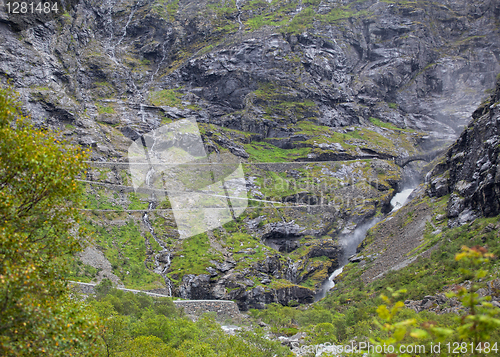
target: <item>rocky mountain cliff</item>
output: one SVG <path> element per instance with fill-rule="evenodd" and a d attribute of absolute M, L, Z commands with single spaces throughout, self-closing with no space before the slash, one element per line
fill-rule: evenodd
<path fill-rule="evenodd" d="M 355 267 L 365 284 L 383 277 L 392 270 L 399 270 L 413 263 L 420 257 L 430 257 L 432 253 L 446 242 L 444 238 L 445 232 L 457 227 L 484 243 L 486 238 L 470 232 L 475 228 L 484 226 L 477 230 L 481 233 L 497 232 L 500 227 L 498 220 L 500 200 L 499 192 L 500 180 L 497 162 L 499 150 L 498 139 L 500 117 L 498 108 L 500 101 L 500 74 L 491 97 L 486 99 L 472 115 L 472 120 L 454 144 L 441 156 L 435 159 L 431 164 L 432 169 L 427 173 L 425 181 L 414 190 L 411 195 L 412 200 L 400 209 L 390 214 L 370 231 L 367 237 L 358 248 L 358 256 L 351 258 L 352 262 L 360 263 Z M 485 223 L 475 223 L 476 218 L 491 218 Z"/>
<path fill-rule="evenodd" d="M 484 101 L 472 115 L 473 120 L 460 136 L 447 153 L 445 157 L 429 174 L 429 194 L 438 198 L 450 194 L 447 210 L 447 215 L 451 220 L 450 225 L 462 224 L 475 218 L 481 216 L 491 217 L 500 214 L 500 166 L 498 166 L 498 155 L 500 151 L 500 76 L 495 90 L 489 99 Z"/>
<path fill-rule="evenodd" d="M 238 299 L 240 308 L 261 307 L 268 302 L 310 301 L 323 280 L 336 268 L 341 250 L 337 241 L 367 219 L 390 211 L 390 199 L 413 171 L 399 167 L 392 159 L 418 154 L 445 145 L 458 136 L 500 71 L 499 3 L 495 1 L 296 1 L 183 1 L 179 0 L 95 1 L 65 2 L 65 12 L 53 17 L 20 21 L 3 10 L 0 14 L 0 73 L 17 88 L 27 111 L 38 126 L 60 129 L 71 142 L 92 148 L 92 164 L 85 180 L 88 198 L 88 226 L 96 235 L 96 245 L 75 261 L 74 278 L 86 281 L 107 277 L 128 287 L 154 289 L 186 298 Z M 243 215 L 223 227 L 185 240 L 180 239 L 169 200 L 159 202 L 148 190 L 134 192 L 126 158 L 132 141 L 155 129 L 186 117 L 197 121 L 207 153 L 233 153 L 243 164 L 250 205 Z M 450 172 L 432 187 L 436 195 L 457 192 L 448 214 L 459 219 L 467 207 L 477 210 L 493 186 L 463 182 L 476 169 L 469 165 L 452 168 L 451 160 L 466 149 L 487 158 L 477 170 L 480 179 L 496 167 L 491 152 L 474 152 L 473 138 L 489 134 L 492 125 L 462 135 L 454 153 L 433 175 Z"/>

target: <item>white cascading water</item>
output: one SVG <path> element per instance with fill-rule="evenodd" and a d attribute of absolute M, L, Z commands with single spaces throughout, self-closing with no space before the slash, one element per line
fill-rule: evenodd
<path fill-rule="evenodd" d="M 339 268 L 334 271 L 327 280 L 324 281 L 319 291 L 315 296 L 315 302 L 325 297 L 328 291 L 335 286 L 334 278 L 338 276 L 343 271 L 343 267 L 348 263 L 348 258 L 356 253 L 356 250 L 358 246 L 364 239 L 368 230 L 383 219 L 376 216 L 367 222 L 360 225 L 350 234 L 341 238 L 339 243 L 342 248 L 342 252 L 339 263 Z"/>
<path fill-rule="evenodd" d="M 316 295 L 315 297 L 315 301 L 321 300 L 321 299 L 325 297 L 327 292 L 335 286 L 335 284 L 334 279 L 343 272 L 343 270 L 344 266 L 341 266 L 341 267 L 335 270 L 323 284 L 320 290 Z"/>
<path fill-rule="evenodd" d="M 352 234 L 345 237 L 341 238 L 340 242 L 343 252 L 339 264 L 339 268 L 334 271 L 327 280 L 325 280 L 315 297 L 315 302 L 325 297 L 328 291 L 335 286 L 334 279 L 343 272 L 343 268 L 348 262 L 348 258 L 356 253 L 357 246 L 363 241 L 369 229 L 382 220 L 382 218 L 373 218 L 368 222 L 356 227 Z M 414 185 L 413 187 L 407 188 L 398 193 L 392 198 L 391 203 L 393 208 L 390 213 L 396 211 L 405 205 L 409 197 L 416 187 Z"/>
<path fill-rule="evenodd" d="M 243 27 L 243 24 L 241 20 L 241 13 L 240 2 L 243 0 L 236 0 L 236 4 L 235 2 L 238 12 L 237 19 L 239 23 L 239 30 L 240 32 Z"/>
<path fill-rule="evenodd" d="M 112 16 L 113 8 L 115 4 L 113 0 L 106 0 L 103 4 L 103 8 L 99 9 L 104 12 L 100 14 L 103 15 L 104 24 L 103 25 L 105 33 L 107 33 L 109 37 L 106 45 L 107 53 L 111 60 L 113 60 L 117 65 L 116 58 L 115 60 L 111 54 L 112 50 L 112 43 L 114 35 L 114 22 Z"/>
<path fill-rule="evenodd" d="M 300 260 L 294 263 L 293 263 L 291 259 L 288 258 L 287 263 L 287 268 L 285 274 L 285 278 L 293 283 L 296 283 L 297 279 L 297 275 L 299 265 L 302 264 Z"/>
<path fill-rule="evenodd" d="M 392 198 L 390 203 L 393 208 L 391 212 L 391 213 L 398 210 L 399 209 L 404 206 L 410 195 L 413 191 L 414 187 L 413 188 L 409 188 L 405 189 L 398 193 Z"/>
<path fill-rule="evenodd" d="M 143 123 L 146 123 L 145 117 L 146 113 L 144 110 L 144 104 L 141 103 L 140 106 L 140 112 L 139 110 L 138 114 L 141 115 L 141 119 Z"/>
<path fill-rule="evenodd" d="M 134 15 L 137 9 L 136 8 L 137 4 L 132 7 L 132 8 L 127 21 L 123 29 L 123 31 L 122 35 L 116 44 L 114 45 L 113 50 L 113 54 L 114 56 L 114 51 L 118 45 L 120 45 L 126 36 L 128 27 L 129 26 Z"/>
<path fill-rule="evenodd" d="M 158 73 L 160 69 L 166 58 L 167 54 L 166 50 L 165 49 L 165 43 L 162 43 L 162 58 L 158 64 L 157 67 L 154 72 L 153 72 L 149 81 L 145 86 L 147 88 L 149 88 L 149 85 L 153 82 L 155 77 Z"/>
<path fill-rule="evenodd" d="M 164 278 L 166 286 L 168 290 L 168 296 L 172 296 L 172 285 L 170 280 L 166 275 L 171 264 L 171 253 L 166 247 L 162 241 L 157 237 L 150 221 L 148 213 L 150 211 L 155 208 L 155 204 L 156 198 L 153 192 L 151 196 L 151 200 L 148 206 L 148 211 L 144 213 L 143 217 L 143 221 L 146 226 L 150 232 L 152 236 L 157 243 L 162 249 L 158 254 L 155 254 L 155 267 L 154 272 L 160 275 Z M 148 172 L 146 176 L 146 186 L 151 188 L 150 180 L 154 174 L 154 170 L 152 167 Z M 162 256 L 166 256 L 166 261 L 163 266 L 160 260 Z"/>

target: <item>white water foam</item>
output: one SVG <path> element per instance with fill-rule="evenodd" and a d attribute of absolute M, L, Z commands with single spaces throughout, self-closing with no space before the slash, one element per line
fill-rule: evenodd
<path fill-rule="evenodd" d="M 405 205 L 407 201 L 409 196 L 410 196 L 414 189 L 415 188 L 409 188 L 403 190 L 395 195 L 391 200 L 391 204 L 393 208 L 391 212 L 393 212 L 399 209 Z"/>
<path fill-rule="evenodd" d="M 325 297 L 328 291 L 335 286 L 334 279 L 343 272 L 343 268 L 348 262 L 348 258 L 356 253 L 356 250 L 358 246 L 364 239 L 368 230 L 376 224 L 381 221 L 381 217 L 376 217 L 360 225 L 350 234 L 340 239 L 340 244 L 342 247 L 342 254 L 340 258 L 339 265 L 340 267 L 333 272 L 328 279 L 324 281 L 319 291 L 315 296 L 314 300 L 318 301 Z"/>

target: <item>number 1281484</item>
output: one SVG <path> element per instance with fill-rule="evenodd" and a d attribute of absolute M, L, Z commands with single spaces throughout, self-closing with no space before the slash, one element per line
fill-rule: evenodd
<path fill-rule="evenodd" d="M 58 14 L 59 10 L 57 2 L 12 2 L 8 1 L 10 2 L 5 2 L 5 9 L 8 14 L 46 14 Z"/>

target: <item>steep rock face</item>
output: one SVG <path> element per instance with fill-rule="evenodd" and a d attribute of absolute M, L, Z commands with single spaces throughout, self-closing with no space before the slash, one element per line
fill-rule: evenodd
<path fill-rule="evenodd" d="M 497 20 L 500 6 L 495 0 L 440 0 L 435 2 L 321 1 L 285 1 L 261 2 L 118 0 L 101 1 L 70 1 L 68 11 L 49 22 L 18 24 L 3 12 L 0 17 L 0 72 L 14 84 L 36 125 L 61 129 L 69 141 L 92 148 L 93 167 L 87 175 L 90 210 L 115 209 L 114 213 L 95 211 L 89 219 L 93 225 L 109 231 L 109 241 L 99 243 L 109 257 L 125 257 L 129 240 L 125 234 L 119 244 L 115 231 L 136 227 L 146 246 L 145 261 L 131 270 L 128 257 L 112 262 L 113 273 L 126 283 L 140 269 L 154 270 L 156 258 L 161 252 L 139 216 L 150 207 L 169 210 L 169 204 L 142 193 L 132 196 L 130 174 L 120 165 L 96 164 L 102 161 L 126 162 L 128 146 L 142 135 L 183 117 L 198 121 L 207 153 L 230 152 L 246 162 L 287 161 L 287 165 L 247 165 L 245 174 L 251 199 L 272 201 L 268 208 L 251 207 L 232 228 L 227 226 L 203 236 L 204 240 L 179 241 L 172 213 L 155 211 L 148 214 L 159 241 L 173 251 L 169 277 L 175 282 L 174 294 L 190 298 L 239 299 L 241 308 L 261 307 L 268 302 L 309 301 L 321 281 L 335 269 L 340 251 L 336 238 L 378 212 L 390 210 L 389 202 L 403 175 L 391 159 L 434 147 L 437 139 L 448 140 L 457 136 L 499 71 L 500 37 Z"/>
<path fill-rule="evenodd" d="M 109 148 L 101 154 L 115 154 L 116 144 L 108 141 L 96 122 L 113 123 L 131 140 L 159 125 L 163 117 L 175 118 L 193 116 L 198 120 L 271 137 L 290 137 L 294 132 L 293 124 L 304 118 L 317 118 L 320 124 L 336 127 L 362 123 L 372 117 L 382 118 L 399 126 L 429 131 L 440 137 L 454 135 L 467 123 L 469 115 L 480 102 L 483 90 L 491 86 L 498 71 L 499 35 L 495 20 L 500 11 L 498 3 L 494 0 L 419 2 L 408 4 L 365 1 L 307 7 L 310 11 L 301 10 L 299 3 L 253 4 L 240 1 L 238 7 L 224 7 L 224 14 L 207 6 L 213 3 L 184 1 L 168 10 L 168 16 L 155 1 L 113 1 L 105 3 L 78 2 L 68 16 L 22 31 L 19 36 L 4 24 L 1 31 L 6 41 L 2 43 L 2 63 L 0 68 L 19 88 L 35 121 L 61 127 L 64 123 L 74 123 L 76 137 L 87 137 L 81 142 Z M 291 24 L 283 27 L 258 26 L 258 31 L 249 32 L 255 16 L 262 16 L 279 11 Z M 177 101 L 154 100 L 150 91 L 179 88 Z M 303 18 L 304 26 L 301 31 L 292 26 L 296 17 Z M 236 15 L 245 23 L 237 28 Z"/>
<path fill-rule="evenodd" d="M 430 184 L 429 189 L 430 195 L 440 197 L 450 193 L 447 213 L 449 218 L 453 219 L 451 224 L 460 224 L 478 216 L 494 216 L 500 214 L 500 168 L 498 164 L 500 148 L 500 78 L 494 92 L 489 100 L 485 101 L 474 113 L 472 123 L 466 128 L 457 141 L 450 149 L 443 160 L 429 175 Z"/>
<path fill-rule="evenodd" d="M 268 256 L 263 262 L 257 262 L 250 268 L 237 272 L 233 269 L 236 264 L 219 264 L 215 263 L 215 267 L 206 268 L 210 275 L 206 274 L 195 275 L 189 274 L 184 276 L 178 291 L 179 297 L 190 299 L 209 299 L 236 300 L 240 309 L 245 311 L 251 308 L 264 308 L 266 303 L 279 303 L 286 305 L 291 300 L 301 303 L 312 303 L 314 295 L 314 290 L 296 285 L 297 281 L 298 265 L 290 261 L 283 262 L 280 255 Z M 338 248 L 334 254 L 330 254 L 332 259 L 338 259 Z M 303 280 L 311 273 L 307 268 L 302 270 L 307 272 Z"/>

